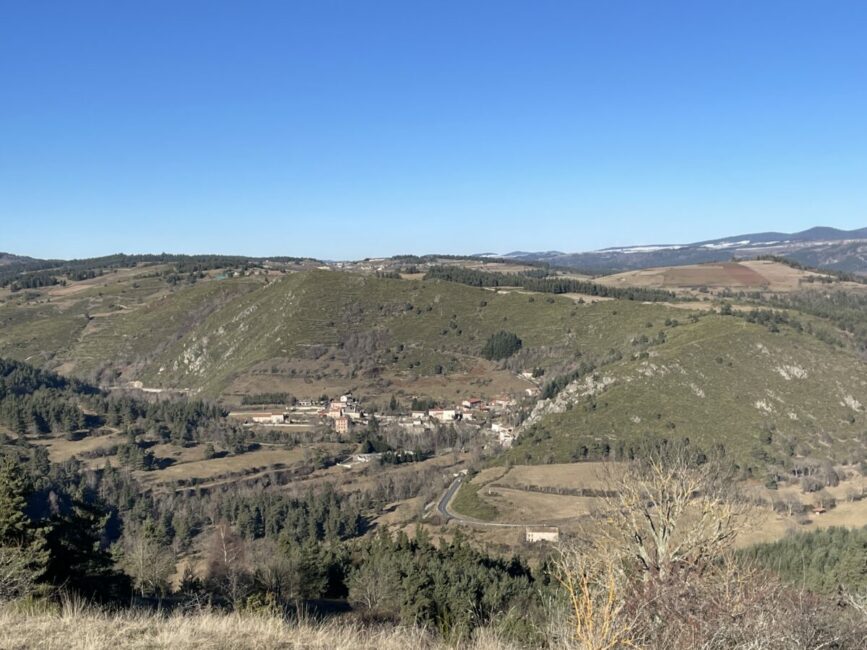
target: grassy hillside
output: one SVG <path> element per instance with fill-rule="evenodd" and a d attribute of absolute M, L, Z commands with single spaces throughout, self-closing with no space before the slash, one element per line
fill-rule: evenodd
<path fill-rule="evenodd" d="M 764 465 L 768 461 L 786 468 L 796 456 L 832 457 L 841 462 L 861 459 L 867 442 L 865 408 L 867 401 L 867 373 L 861 360 L 851 353 L 784 326 L 777 332 L 734 316 L 705 314 L 695 321 L 664 330 L 664 342 L 601 369 L 593 376 L 576 381 L 553 400 L 540 404 L 510 455 L 517 461 L 547 462 L 572 460 L 598 455 L 606 444 L 616 453 L 652 437 L 687 437 L 705 447 L 721 441 L 746 464 Z"/>
<path fill-rule="evenodd" d="M 447 282 L 389 279 L 330 271 L 305 271 L 270 279 L 247 277 L 205 281 L 167 291 L 152 277 L 87 288 L 64 297 L 13 298 L 0 307 L 0 352 L 15 358 L 42 357 L 42 361 L 81 374 L 93 373 L 110 364 L 124 373 L 124 379 L 140 379 L 148 385 L 199 389 L 216 396 L 240 375 L 283 363 L 282 372 L 303 371 L 312 358 L 320 370 L 326 361 L 345 364 L 345 374 L 351 377 L 359 373 L 427 376 L 468 370 L 480 363 L 479 355 L 487 337 L 500 330 L 512 331 L 523 340 L 526 362 L 554 368 L 570 363 L 576 354 L 602 355 L 611 349 L 626 349 L 629 340 L 649 320 L 663 319 L 672 308 L 631 302 L 579 304 L 572 298 L 486 290 Z"/>
<path fill-rule="evenodd" d="M 282 273 L 262 270 L 238 278 L 215 269 L 195 282 L 168 283 L 160 266 L 141 266 L 46 289 L 0 295 L 0 354 L 111 383 L 139 380 L 147 386 L 190 389 L 211 397 L 282 391 L 301 396 L 352 390 L 379 400 L 394 392 L 453 401 L 469 395 L 521 394 L 532 384 L 518 375 L 526 369 L 540 368 L 542 385 L 558 379 L 562 392 L 537 406 L 510 455 L 517 462 L 543 463 L 622 454 L 650 437 L 687 437 L 704 446 L 723 441 L 746 466 L 776 465 L 784 469 L 802 457 L 831 458 L 841 462 L 861 460 L 867 443 L 867 372 L 853 346 L 828 344 L 846 338 L 817 312 L 809 316 L 793 311 L 799 326 L 748 323 L 737 306 L 733 315 L 685 309 L 685 305 L 545 294 L 514 289 L 473 287 L 441 280 L 383 278 L 370 274 L 317 270 Z M 522 339 L 521 351 L 501 363 L 482 360 L 482 349 L 490 336 L 505 329 Z"/>

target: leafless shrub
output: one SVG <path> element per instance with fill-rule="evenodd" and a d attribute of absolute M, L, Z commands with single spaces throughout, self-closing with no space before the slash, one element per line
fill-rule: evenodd
<path fill-rule="evenodd" d="M 555 576 L 566 594 L 566 601 L 559 627 L 551 630 L 562 646 L 584 650 L 611 650 L 624 647 L 636 647 L 633 642 L 634 616 L 627 616 L 625 610 L 627 604 L 624 593 L 627 588 L 626 581 L 616 558 L 612 554 L 586 553 L 586 549 L 575 546 L 562 546 L 555 564 Z"/>
<path fill-rule="evenodd" d="M 792 648 L 862 648 L 867 640 L 867 620 L 861 599 L 842 604 L 791 588 L 772 575 L 733 558 L 732 544 L 736 534 L 751 523 L 751 509 L 737 494 L 723 458 L 713 458 L 699 463 L 686 446 L 666 448 L 626 467 L 613 465 L 607 475 L 606 506 L 593 518 L 580 543 L 581 553 L 569 546 L 561 552 L 556 575 L 563 589 L 565 603 L 556 615 L 552 645 L 589 650 L 637 647 L 664 650 L 720 650 L 732 648 L 780 650 Z"/>
<path fill-rule="evenodd" d="M 792 648 L 860 648 L 867 637 L 867 619 L 853 608 L 841 609 L 818 597 L 792 589 L 767 573 L 741 563 L 728 556 L 718 560 L 710 570 L 701 575 L 695 574 L 664 582 L 646 583 L 632 595 L 633 600 L 624 610 L 637 612 L 634 636 L 642 647 L 672 650 L 751 648 L 769 650 L 786 650 Z"/>

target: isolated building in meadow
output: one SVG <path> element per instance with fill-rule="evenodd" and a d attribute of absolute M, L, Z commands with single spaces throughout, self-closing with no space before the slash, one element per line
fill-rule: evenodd
<path fill-rule="evenodd" d="M 545 541 L 550 542 L 559 542 L 559 528 L 552 526 L 527 526 L 525 533 L 527 543 L 533 543 Z"/>

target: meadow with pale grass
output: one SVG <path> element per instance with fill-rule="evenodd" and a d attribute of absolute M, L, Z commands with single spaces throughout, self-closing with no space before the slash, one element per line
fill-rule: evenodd
<path fill-rule="evenodd" d="M 172 649 L 249 650 L 291 649 L 306 650 L 435 650 L 454 646 L 476 650 L 506 650 L 513 647 L 497 638 L 493 632 L 482 628 L 472 638 L 449 645 L 420 628 L 396 626 L 370 627 L 341 622 L 287 621 L 280 617 L 261 614 L 248 614 L 208 612 L 163 615 L 153 612 L 129 610 L 108 612 L 85 606 L 66 604 L 55 610 L 30 611 L 22 607 L 7 607 L 0 610 L 0 649 L 5 650 L 21 650 L 35 648 L 42 650 L 101 650 L 106 648 L 140 650 Z"/>

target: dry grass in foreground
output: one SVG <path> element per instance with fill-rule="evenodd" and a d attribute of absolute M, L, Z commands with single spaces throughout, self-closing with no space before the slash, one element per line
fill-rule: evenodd
<path fill-rule="evenodd" d="M 271 616 L 209 613 L 163 616 L 145 612 L 104 613 L 94 609 L 67 606 L 56 612 L 29 612 L 9 607 L 0 609 L 0 649 L 80 650 L 115 649 L 151 650 L 164 649 L 180 650 L 206 648 L 210 650 L 248 649 L 361 650 L 402 650 L 406 649 L 433 650 L 450 647 L 418 628 L 385 627 L 372 629 L 351 624 L 304 622 L 288 622 Z M 491 632 L 483 631 L 476 639 L 457 646 L 474 650 L 507 650 L 510 646 L 500 641 Z"/>

